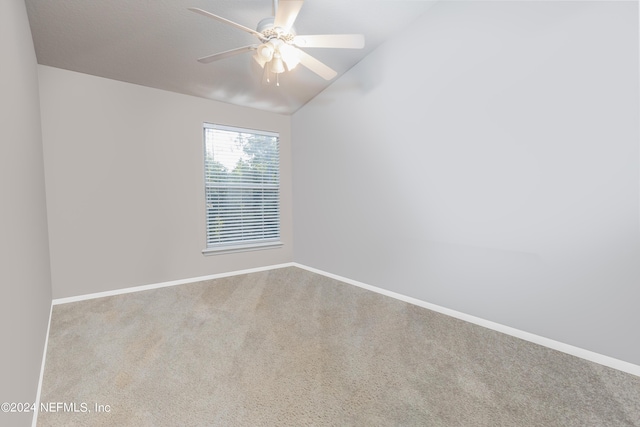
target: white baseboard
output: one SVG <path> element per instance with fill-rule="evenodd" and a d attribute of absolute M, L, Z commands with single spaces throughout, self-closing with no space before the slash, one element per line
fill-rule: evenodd
<path fill-rule="evenodd" d="M 114 290 L 75 296 L 53 299 L 52 304 L 55 305 L 92 299 L 123 294 L 143 291 L 179 285 L 233 276 L 237 275 L 246 274 L 276 269 L 293 266 L 293 263 L 280 264 L 255 268 L 215 274 L 204 276 L 178 280 L 158 283 L 125 288 Z"/>
<path fill-rule="evenodd" d="M 74 302 L 103 297 L 136 292 L 184 284 L 276 269 L 293 266 L 371 291 L 437 312 L 518 338 L 596 363 L 640 377 L 640 366 L 567 344 L 507 326 L 430 303 L 411 297 L 373 286 L 354 280 L 297 263 L 287 263 L 192 278 L 146 285 L 96 293 L 64 298 L 54 299 L 52 305 Z M 38 389 L 38 399 L 40 390 Z"/>
<path fill-rule="evenodd" d="M 564 343 L 530 333 L 497 323 L 433 304 L 414 298 L 373 286 L 347 278 L 293 262 L 293 266 L 371 291 L 459 319 L 471 323 L 515 337 L 574 356 L 640 377 L 640 366 Z"/>
<path fill-rule="evenodd" d="M 35 409 L 33 413 L 32 423 L 32 427 L 36 427 L 37 423 L 37 417 L 39 412 L 42 386 L 48 345 L 48 341 L 51 323 L 53 304 L 51 304 L 46 335 L 44 344 L 44 348 L 39 379 L 35 401 Z"/>

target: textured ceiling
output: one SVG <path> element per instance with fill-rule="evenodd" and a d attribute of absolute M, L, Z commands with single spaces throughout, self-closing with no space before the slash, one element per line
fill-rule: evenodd
<path fill-rule="evenodd" d="M 196 58 L 255 43 L 255 37 L 233 27 L 189 11 L 187 7 L 198 7 L 253 29 L 260 20 L 272 15 L 272 0 L 262 0 L 26 0 L 27 7 L 38 63 L 88 74 L 284 114 L 292 114 L 331 83 L 326 81 L 302 66 L 281 76 L 280 87 L 261 84 L 261 70 L 248 53 L 207 64 L 196 62 Z M 312 55 L 337 71 L 338 77 L 354 65 L 375 48 L 427 10 L 434 2 L 417 0 L 306 0 L 295 24 L 298 35 L 360 33 L 365 35 L 365 48 L 361 50 L 341 49 L 305 49 Z"/>

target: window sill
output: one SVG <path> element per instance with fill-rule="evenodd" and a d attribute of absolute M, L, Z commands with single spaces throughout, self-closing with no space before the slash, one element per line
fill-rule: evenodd
<path fill-rule="evenodd" d="M 279 240 L 274 242 L 234 245 L 224 246 L 208 248 L 202 250 L 203 255 L 207 256 L 214 255 L 218 255 L 242 252 L 270 249 L 278 248 L 284 245 Z"/>

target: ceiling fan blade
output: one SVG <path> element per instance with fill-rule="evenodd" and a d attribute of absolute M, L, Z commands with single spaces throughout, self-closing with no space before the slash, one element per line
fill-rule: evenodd
<path fill-rule="evenodd" d="M 261 40 L 265 37 L 260 33 L 252 29 L 219 16 L 198 8 L 191 7 L 187 9 L 202 15 L 219 21 L 230 25 L 240 29 L 256 36 Z"/>
<path fill-rule="evenodd" d="M 202 63 L 208 63 L 223 59 L 240 54 L 253 50 L 254 50 L 258 47 L 254 45 L 246 46 L 230 50 L 215 54 L 199 58 L 198 61 Z"/>
<path fill-rule="evenodd" d="M 336 34 L 332 35 L 318 35 L 296 36 L 293 42 L 295 46 L 303 48 L 339 48 L 360 49 L 364 48 L 365 42 L 364 35 L 358 34 Z"/>
<path fill-rule="evenodd" d="M 274 27 L 278 27 L 282 28 L 287 33 L 293 25 L 303 4 L 303 0 L 279 0 L 276 14 L 274 23 Z"/>
<path fill-rule="evenodd" d="M 326 80 L 330 80 L 334 78 L 337 74 L 337 72 L 318 60 L 312 56 L 303 51 L 298 49 L 298 53 L 300 60 L 301 64 L 320 76 Z"/>

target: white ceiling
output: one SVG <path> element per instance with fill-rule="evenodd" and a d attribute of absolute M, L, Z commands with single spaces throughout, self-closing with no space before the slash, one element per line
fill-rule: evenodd
<path fill-rule="evenodd" d="M 291 114 L 331 84 L 302 66 L 280 79 L 280 87 L 262 84 L 260 69 L 248 53 L 207 64 L 196 62 L 199 57 L 255 43 L 255 37 L 236 28 L 189 11 L 187 7 L 198 7 L 253 29 L 260 20 L 272 15 L 272 0 L 25 0 L 27 7 L 38 63 L 88 74 L 279 113 Z M 306 0 L 295 24 L 298 35 L 357 33 L 364 34 L 366 42 L 363 50 L 341 49 L 306 49 L 309 53 L 337 71 L 338 77 L 378 46 L 426 11 L 434 1 L 416 0 Z"/>

